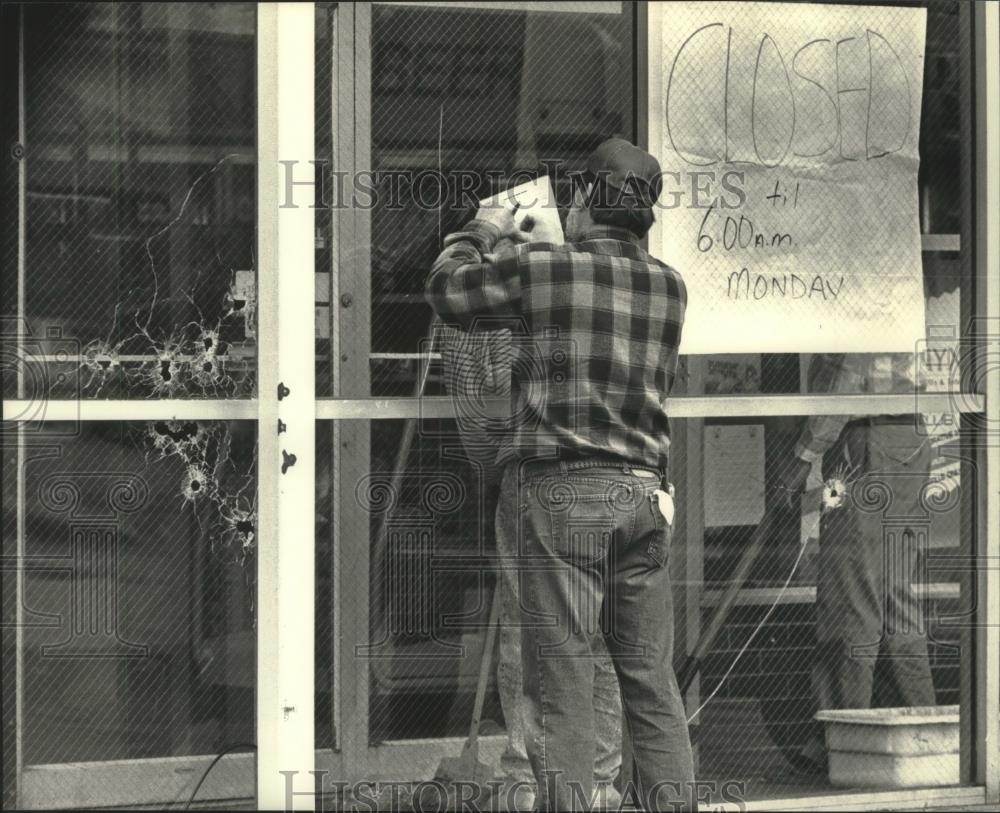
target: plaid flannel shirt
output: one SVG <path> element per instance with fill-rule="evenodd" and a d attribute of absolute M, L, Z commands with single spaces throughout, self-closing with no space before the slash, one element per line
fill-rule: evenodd
<path fill-rule="evenodd" d="M 670 426 L 661 400 L 669 393 L 675 376 L 687 294 L 681 275 L 643 250 L 627 230 L 596 225 L 574 244 L 527 243 L 499 252 L 494 261 L 483 261 L 500 239 L 497 227 L 475 219 L 462 230 L 448 236 L 426 284 L 425 297 L 444 322 L 466 331 L 493 330 L 503 318 L 512 332 L 511 419 L 503 433 L 496 462 L 502 464 L 514 459 L 612 457 L 635 464 L 666 469 Z"/>
<path fill-rule="evenodd" d="M 925 390 L 925 385 L 914 353 L 876 353 L 872 354 L 823 353 L 812 356 L 808 376 L 810 393 L 869 394 L 912 393 Z M 836 443 L 845 425 L 856 417 L 849 415 L 819 415 L 808 418 L 796 444 L 795 455 L 804 461 L 811 462 L 819 458 Z"/>
<path fill-rule="evenodd" d="M 457 407 L 467 404 L 472 408 L 459 412 L 457 422 L 461 441 L 467 457 L 480 465 L 486 482 L 498 481 L 500 474 L 497 465 L 497 457 L 503 438 L 503 421 L 494 419 L 488 411 L 477 409 L 487 398 L 509 399 L 511 390 L 512 338 L 510 329 L 483 331 L 461 331 L 451 326 L 443 325 L 438 329 L 437 343 L 440 348 L 446 389 Z"/>

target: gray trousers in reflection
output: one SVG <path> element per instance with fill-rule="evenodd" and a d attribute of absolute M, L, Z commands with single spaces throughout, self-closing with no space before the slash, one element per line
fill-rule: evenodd
<path fill-rule="evenodd" d="M 824 460 L 824 478 L 841 472 L 844 465 L 855 469 L 856 488 L 848 487 L 846 504 L 825 514 L 820 535 L 817 592 L 817 654 L 813 671 L 813 686 L 820 709 L 869 708 L 872 703 L 876 658 L 884 658 L 895 689 L 896 705 L 911 706 L 935 705 L 935 693 L 928 658 L 924 611 L 911 586 L 919 586 L 923 579 L 919 569 L 919 554 L 926 549 L 929 532 L 928 509 L 921 504 L 921 493 L 928 481 L 932 451 L 927 438 L 910 423 L 853 423 L 846 426 L 839 441 Z"/>
<path fill-rule="evenodd" d="M 513 780 L 535 783 L 525 744 L 525 722 L 527 711 L 527 699 L 524 693 L 521 646 L 520 597 L 517 558 L 517 518 L 500 509 L 496 515 L 496 543 L 501 565 L 498 584 L 502 599 L 498 672 L 498 687 L 508 735 L 507 745 L 501 759 L 501 774 Z M 594 772 L 594 785 L 611 782 L 618 773 L 622 762 L 622 707 L 618 680 L 609 654 L 601 638 L 599 651 L 594 660 L 594 682 L 593 695 L 596 741 Z"/>

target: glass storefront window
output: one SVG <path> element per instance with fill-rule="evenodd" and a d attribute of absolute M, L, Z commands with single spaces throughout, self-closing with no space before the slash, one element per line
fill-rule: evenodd
<path fill-rule="evenodd" d="M 506 188 L 511 179 L 547 175 L 554 180 L 556 201 L 565 208 L 571 195 L 571 174 L 583 170 L 585 158 L 598 143 L 614 134 L 635 138 L 635 99 L 633 85 L 633 9 L 627 4 L 613 3 L 572 3 L 550 10 L 505 4 L 492 8 L 376 4 L 371 10 L 370 109 L 362 111 L 370 129 L 370 156 L 358 156 L 359 169 L 369 173 L 370 264 L 368 284 L 340 284 L 354 296 L 367 289 L 371 302 L 336 308 L 342 328 L 342 351 L 352 362 L 359 351 L 369 357 L 360 378 L 344 370 L 344 395 L 412 396 L 432 315 L 421 293 L 428 269 L 439 249 L 442 237 L 472 218 L 475 202 Z M 370 339 L 346 326 L 344 319 L 359 320 Z M 362 253 L 347 251 L 351 267 L 364 262 Z M 329 291 L 325 279 L 316 290 Z"/>
<path fill-rule="evenodd" d="M 615 134 L 643 144 L 649 125 L 649 6 L 615 2 L 315 3 L 313 7 L 231 4 L 132 3 L 5 6 L 2 39 L 5 216 L 2 231 L 3 400 L 3 808 L 155 805 L 279 798 L 285 766 L 311 789 L 310 768 L 323 772 L 323 806 L 349 803 L 342 782 L 420 782 L 461 751 L 471 721 L 497 574 L 495 483 L 464 445 L 423 283 L 446 235 L 472 217 L 472 203 L 521 180 L 549 174 L 564 219 L 574 176 L 596 144 Z M 670 407 L 676 522 L 670 564 L 674 594 L 675 667 L 681 672 L 756 542 L 756 559 L 684 696 L 697 749 L 697 778 L 711 784 L 712 803 L 840 797 L 868 805 L 986 800 L 995 745 L 995 650 L 991 528 L 995 527 L 986 379 L 974 369 L 985 339 L 969 325 L 997 303 L 984 267 L 990 230 L 982 162 L 997 133 L 980 119 L 998 90 L 979 68 L 997 60 L 999 18 L 981 31 L 983 8 L 954 0 L 900 1 L 928 8 L 917 185 L 928 343 L 914 354 L 856 356 L 866 384 L 833 390 L 815 385 L 816 356 L 788 353 L 682 356 Z M 922 764 L 927 786 L 901 791 L 888 773 L 863 790 L 841 788 L 803 769 L 798 756 L 816 735 L 824 644 L 839 605 L 859 606 L 859 595 L 830 592 L 851 568 L 867 568 L 849 587 L 891 590 L 906 605 L 860 644 L 871 657 L 873 706 L 918 706 L 887 640 L 900 630 L 927 643 L 908 664 L 920 673 L 921 704 L 957 708 L 962 758 L 936 753 Z M 809 421 L 842 412 L 842 439 L 814 465 L 803 500 L 784 505 L 779 475 Z M 502 674 L 512 655 L 502 629 L 485 685 L 479 757 L 499 771 L 511 768 Z M 316 196 L 306 242 L 281 206 L 289 177 L 273 165 L 297 157 L 296 184 L 309 174 L 300 135 L 314 129 Z M 315 270 L 315 321 L 289 319 L 268 296 L 301 279 Z M 300 79 L 314 103 L 315 124 L 289 136 L 276 96 Z M 833 477 L 863 506 L 824 509 Z M 304 400 L 288 347 L 317 374 Z M 291 30 L 313 32 L 314 60 L 292 44 Z M 912 370 L 922 370 L 929 399 L 914 398 Z M 291 518 L 296 489 L 315 509 Z M 302 561 L 316 568 L 310 590 L 301 590 Z M 401 791 L 378 793 L 384 807 Z"/>
<path fill-rule="evenodd" d="M 789 506 L 773 487 L 781 462 L 790 454 L 805 417 L 746 417 L 721 420 L 677 420 L 672 468 L 679 509 L 670 562 L 674 588 L 675 666 L 680 672 L 767 515 L 767 536 L 686 697 L 698 751 L 698 778 L 752 799 L 811 795 L 832 790 L 824 777 L 803 772 L 795 759 L 812 738 L 824 736 L 812 719 L 819 708 L 814 681 L 825 679 L 822 636 L 867 606 L 862 591 L 886 592 L 884 623 L 873 621 L 871 637 L 852 641 L 871 649 L 873 707 L 913 706 L 915 693 L 924 692 L 924 705 L 954 706 L 963 717 L 971 712 L 962 689 L 969 665 L 963 658 L 964 620 L 975 598 L 960 564 L 968 558 L 975 509 L 961 486 L 973 469 L 910 425 L 880 418 L 855 420 L 813 475 L 801 501 Z M 498 573 L 498 545 L 491 523 L 488 477 L 476 456 L 466 452 L 454 420 L 425 419 L 409 429 L 402 420 L 340 422 L 340 439 L 368 439 L 378 451 L 365 471 L 350 463 L 352 501 L 341 501 L 345 601 L 369 600 L 370 634 L 355 629 L 354 667 L 368 676 L 368 739 L 370 749 L 396 748 L 399 775 L 420 771 L 427 761 L 422 742 L 464 737 L 471 711 L 490 601 Z M 495 652 L 481 719 L 486 752 L 496 759 L 506 746 L 508 729 L 498 678 L 517 668 L 501 645 Z M 957 762 L 947 755 L 925 760 L 930 783 L 958 784 Z M 397 477 L 396 454 L 408 431 L 414 431 L 403 476 Z M 832 507 L 828 480 L 842 479 L 848 506 Z M 848 446 L 867 455 L 849 470 L 842 460 Z M 858 586 L 853 594 L 836 591 L 837 574 Z M 901 638 L 916 641 L 911 652 L 892 651 Z M 887 773 L 881 787 L 891 788 L 895 779 Z"/>
<path fill-rule="evenodd" d="M 257 428 L 247 404 L 256 394 L 257 8 L 252 4 L 185 6 L 167 3 L 51 6 L 9 4 L 4 7 L 4 133 L 12 151 L 5 169 L 3 296 L 4 493 L 3 760 L 4 807 L 55 807 L 173 802 L 191 792 L 204 762 L 225 750 L 230 756 L 201 791 L 216 797 L 251 797 L 255 784 L 258 506 Z M 165 400 L 183 406 L 157 412 Z"/>
<path fill-rule="evenodd" d="M 152 423 L 85 423 L 75 437 L 60 435 L 61 423 L 32 443 L 25 469 L 27 493 L 37 495 L 25 513 L 26 561 L 25 610 L 33 620 L 26 624 L 24 643 L 24 759 L 27 765 L 101 761 L 215 753 L 237 742 L 253 742 L 255 539 L 256 482 L 253 427 L 244 422 Z"/>
<path fill-rule="evenodd" d="M 30 336 L 43 345 L 59 336 L 62 346 L 43 353 L 53 378 L 53 398 L 243 398 L 255 392 L 255 199 L 254 8 L 252 4 L 210 7 L 126 3 L 103 6 L 68 5 L 55 14 L 45 7 L 23 7 L 26 163 L 25 262 L 22 310 Z"/>
<path fill-rule="evenodd" d="M 530 4 L 492 4 L 490 8 L 384 5 L 352 18 L 356 30 L 371 38 L 371 53 L 355 58 L 352 77 L 358 131 L 353 169 L 370 171 L 386 185 L 339 230 L 318 231 L 337 259 L 324 256 L 317 266 L 317 317 L 334 328 L 331 380 L 339 398 L 394 397 L 392 419 L 336 421 L 342 479 L 338 509 L 342 602 L 365 602 L 367 629 L 356 629 L 351 640 L 365 649 L 347 691 L 367 699 L 367 719 L 360 725 L 345 721 L 348 739 L 363 744 L 370 759 L 398 759 L 400 776 L 428 764 L 422 741 L 462 737 L 470 709 L 495 563 L 490 561 L 492 529 L 482 519 L 486 485 L 439 400 L 448 395 L 438 347 L 428 341 L 431 314 L 421 295 L 426 275 L 446 236 L 472 215 L 424 205 L 388 205 L 393 172 L 426 179 L 425 195 L 433 196 L 433 174 L 477 173 L 483 179 L 496 163 L 500 189 L 518 169 L 528 177 L 544 174 L 549 160 L 576 171 L 594 144 L 614 134 L 642 140 L 640 72 L 632 31 L 643 37 L 641 14 L 627 4 L 566 4 L 559 13 Z M 857 355 L 851 362 L 876 372 L 862 384 L 831 391 L 815 383 L 816 357 L 801 353 L 683 356 L 674 394 L 681 412 L 672 422 L 673 476 L 681 495 L 674 561 L 678 670 L 704 628 L 766 511 L 777 511 L 765 543 L 687 698 L 690 713 L 709 700 L 693 726 L 699 745 L 699 777 L 738 780 L 749 799 L 831 792 L 825 778 L 796 773 L 789 761 L 816 731 L 811 683 L 816 658 L 823 470 L 817 463 L 802 506 L 775 508 L 778 474 L 810 416 L 789 414 L 776 400 L 754 405 L 753 396 L 828 396 L 828 403 L 809 405 L 822 415 L 856 395 L 891 396 L 883 417 L 869 404 L 843 422 L 852 427 L 907 426 L 927 460 L 919 476 L 933 506 L 919 517 L 921 545 L 911 580 L 926 626 L 934 705 L 960 706 L 963 719 L 971 713 L 964 687 L 971 676 L 957 652 L 965 634 L 956 620 L 975 600 L 954 562 L 973 551 L 976 513 L 967 485 L 975 470 L 961 452 L 976 430 L 940 398 L 919 415 L 911 369 L 920 368 L 928 394 L 957 390 L 960 337 L 975 304 L 972 117 L 956 114 L 974 95 L 971 58 L 963 43 L 970 23 L 959 3 L 928 3 L 917 205 L 922 238 L 927 344 L 914 353 Z M 496 680 L 490 680 L 481 730 L 497 753 L 505 747 L 505 725 Z M 428 511 L 421 484 L 455 479 L 462 484 L 447 512 Z M 324 156 L 352 132 L 329 110 L 316 136 Z M 883 663 L 876 684 L 875 705 L 902 704 Z M 487 47 L 485 30 L 500 31 L 509 45 L 502 59 Z M 384 504 L 357 495 L 378 482 L 390 496 Z M 344 66 L 335 62 L 330 85 L 345 93 Z M 745 418 L 722 402 L 742 395 Z M 482 199 L 495 189 L 487 184 L 471 189 L 470 199 Z M 706 417 L 684 406 L 684 396 L 696 396 Z M 555 191 L 563 215 L 568 202 L 568 184 Z M 320 105 L 338 96 L 316 88 Z M 337 418 L 336 398 L 321 413 Z"/>

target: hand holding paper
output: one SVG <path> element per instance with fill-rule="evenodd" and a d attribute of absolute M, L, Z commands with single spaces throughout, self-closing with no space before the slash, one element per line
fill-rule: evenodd
<path fill-rule="evenodd" d="M 491 224 L 499 230 L 501 240 L 508 239 L 516 243 L 527 242 L 532 239 L 529 233 L 521 229 L 518 221 L 524 219 L 518 217 L 518 207 L 516 203 L 512 203 L 505 200 L 493 200 L 481 204 L 476 216 L 477 220 Z"/>
<path fill-rule="evenodd" d="M 518 242 L 544 242 L 561 244 L 565 241 L 549 178 L 544 176 L 499 193 L 480 203 L 477 219 L 492 223 L 499 228 L 502 237 L 508 237 Z"/>

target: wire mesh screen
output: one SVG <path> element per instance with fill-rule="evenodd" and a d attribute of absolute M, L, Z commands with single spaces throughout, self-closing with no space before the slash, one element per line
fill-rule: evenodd
<path fill-rule="evenodd" d="M 737 577 L 742 585 L 686 694 L 701 779 L 738 782 L 749 797 L 828 787 L 824 732 L 813 716 L 822 708 L 953 706 L 959 702 L 962 626 L 956 620 L 972 602 L 958 561 L 971 550 L 975 520 L 964 486 L 975 473 L 963 456 L 958 412 L 877 416 L 741 418 L 672 421 L 672 475 L 680 496 L 672 566 L 676 612 L 676 666 L 680 672 Z M 430 315 L 421 291 L 444 238 L 472 215 L 469 208 L 419 204 L 441 194 L 436 177 L 457 178 L 466 170 L 484 182 L 468 188 L 470 201 L 484 198 L 522 169 L 535 176 L 551 168 L 548 158 L 577 170 L 594 144 L 615 133 L 632 137 L 639 66 L 633 65 L 631 10 L 567 4 L 560 12 L 379 6 L 372 10 L 371 170 L 385 174 L 371 213 L 370 268 L 341 264 L 341 274 L 370 274 L 370 336 L 348 339 L 369 352 L 370 393 L 380 395 L 446 394 L 448 378 L 438 353 L 427 354 Z M 390 420 L 350 429 L 350 477 L 342 484 L 341 534 L 367 534 L 368 590 L 370 666 L 368 744 L 465 735 L 482 651 L 497 544 L 489 518 L 497 486 L 487 482 L 452 425 Z M 917 394 L 921 392 L 956 390 L 963 321 L 973 302 L 971 223 L 971 83 L 967 6 L 933 1 L 928 8 L 922 83 L 916 209 L 920 228 L 926 338 L 909 353 L 740 353 L 682 357 L 674 395 L 828 394 Z M 502 735 L 493 758 L 499 771 L 511 770 L 497 667 L 492 667 L 481 732 Z M 941 752 L 924 762 L 929 782 L 958 782 L 956 754 Z M 789 503 L 783 477 L 799 453 L 809 458 L 802 499 Z M 849 640 L 858 674 L 844 679 L 831 640 Z M 863 780 L 884 787 L 897 780 L 879 767 Z M 556 196 L 564 216 L 569 185 L 556 185 Z M 363 573 L 346 559 L 345 575 Z M 376 483 L 387 502 L 374 500 Z"/>
<path fill-rule="evenodd" d="M 616 134 L 631 138 L 634 130 L 633 46 L 631 10 L 617 3 L 567 4 L 551 11 L 502 10 L 414 8 L 396 5 L 375 6 L 372 11 L 371 164 L 376 189 L 371 218 L 371 393 L 382 395 L 409 395 L 413 391 L 420 341 L 426 334 L 431 314 L 423 299 L 423 286 L 444 237 L 472 217 L 476 202 L 506 187 L 510 178 L 548 175 L 556 181 L 556 200 L 567 206 L 570 192 L 569 172 L 582 170 L 586 156 L 601 141 Z"/>
<path fill-rule="evenodd" d="M 482 480 L 483 472 L 466 457 L 453 422 L 426 422 L 413 437 L 405 458 L 405 477 L 395 478 L 405 434 L 414 430 L 403 421 L 371 422 L 372 472 L 357 485 L 365 511 L 359 515 L 371 537 L 371 708 L 370 737 L 375 741 L 464 735 L 468 731 L 494 581 L 495 559 L 491 507 Z M 484 732 L 498 733 L 503 727 L 494 674 L 490 675 L 483 721 Z"/>
<path fill-rule="evenodd" d="M 964 572 L 974 521 L 960 485 L 970 474 L 955 450 L 935 446 L 909 423 L 888 419 L 853 419 L 810 477 L 804 497 L 789 502 L 779 486 L 781 473 L 808 418 L 751 418 L 674 422 L 672 468 L 679 511 L 670 557 L 675 618 L 675 666 L 682 677 L 728 589 L 739 579 L 738 590 L 685 695 L 698 755 L 698 779 L 718 784 L 737 782 L 748 796 L 809 792 L 828 786 L 827 773 L 809 760 L 825 736 L 813 715 L 826 708 L 886 708 L 959 705 L 964 617 L 973 601 Z M 341 424 L 343 450 L 361 442 L 374 450 L 368 468 L 353 456 L 340 501 L 342 584 L 349 584 L 346 601 L 359 599 L 358 579 L 367 582 L 369 625 L 347 633 L 357 645 L 344 655 L 369 671 L 368 744 L 466 736 L 480 668 L 488 674 L 479 735 L 496 735 L 482 753 L 500 776 L 531 775 L 526 762 L 517 763 L 520 731 L 502 692 L 521 666 L 514 650 L 501 645 L 484 654 L 490 604 L 503 564 L 494 525 L 498 488 L 452 422 L 384 420 Z M 925 756 L 926 785 L 957 782 L 957 751 Z M 945 477 L 930 470 L 935 455 L 947 457 L 955 472 Z M 425 758 L 397 767 L 399 775 L 423 775 Z M 877 772 L 863 781 L 889 788 L 898 778 Z M 517 636 L 501 622 L 500 633 Z"/>
<path fill-rule="evenodd" d="M 5 290 L 16 295 L 6 311 L 16 323 L 3 333 L 44 395 L 57 398 L 238 397 L 254 393 L 255 331 L 255 10 L 253 5 L 180 6 L 173 4 L 118 3 L 107 5 L 67 4 L 58 8 L 23 6 L 24 142 L 26 225 L 23 279 L 16 263 L 4 264 Z M 17 375 L 5 376 L 6 395 L 13 395 Z M 17 73 L 4 78 L 16 87 Z"/>
<path fill-rule="evenodd" d="M 27 499 L 18 506 L 13 477 L 5 479 L 5 505 L 23 521 L 21 636 L 21 750 L 24 766 L 133 760 L 217 753 L 225 748 L 244 749 L 255 741 L 256 435 L 251 422 L 117 422 L 53 425 L 27 442 L 21 474 Z M 148 785 L 109 789 L 117 796 L 169 800 L 179 791 L 168 780 L 147 778 Z M 26 799 L 64 799 L 64 776 L 36 771 Z M 252 795 L 253 761 L 248 759 L 230 775 L 232 796 Z M 5 534 L 5 562 L 12 561 L 19 534 Z"/>

